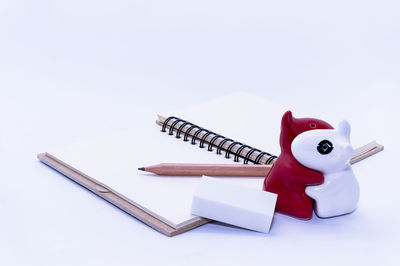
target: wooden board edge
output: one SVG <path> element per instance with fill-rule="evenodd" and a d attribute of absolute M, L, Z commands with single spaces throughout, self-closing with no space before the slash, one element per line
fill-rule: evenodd
<path fill-rule="evenodd" d="M 171 237 L 208 223 L 210 220 L 200 217 L 199 219 L 179 228 L 174 228 L 148 213 L 106 188 L 100 183 L 98 183 L 93 179 L 74 169 L 61 161 L 56 159 L 48 153 L 41 153 L 36 156 L 41 162 L 67 177 L 115 206 L 149 226 L 161 233 L 167 236 Z"/>
<path fill-rule="evenodd" d="M 371 156 L 375 154 L 384 150 L 384 146 L 380 144 L 376 143 L 376 146 L 374 147 L 370 150 L 363 153 L 358 156 L 353 157 L 350 161 L 352 165 Z"/>

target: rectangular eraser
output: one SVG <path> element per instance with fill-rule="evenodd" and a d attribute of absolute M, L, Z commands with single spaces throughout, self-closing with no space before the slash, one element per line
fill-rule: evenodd
<path fill-rule="evenodd" d="M 277 198 L 277 194 L 250 188 L 229 182 L 220 178 L 214 178 L 203 176 L 201 182 L 196 188 L 192 203 L 192 214 L 244 228 L 261 232 L 268 233 L 270 228 L 274 213 Z"/>

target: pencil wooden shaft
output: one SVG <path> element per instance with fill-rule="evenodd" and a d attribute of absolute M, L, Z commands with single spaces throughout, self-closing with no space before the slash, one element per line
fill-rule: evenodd
<path fill-rule="evenodd" d="M 273 165 L 258 165 L 236 164 L 192 164 L 170 163 L 163 163 L 138 169 L 159 175 L 172 176 L 199 176 L 203 175 L 218 176 L 237 176 L 260 177 L 265 177 L 268 173 L 272 166 Z M 357 149 L 354 156 L 349 163 L 353 164 L 370 156 L 384 149 L 383 145 L 372 142 Z"/>
<path fill-rule="evenodd" d="M 265 177 L 269 171 L 272 166 L 270 165 L 257 165 L 223 164 L 183 164 L 163 163 L 143 168 L 145 171 L 154 173 L 158 175 L 173 176 L 200 176 L 204 175 L 217 176 L 238 176 L 261 177 Z"/>

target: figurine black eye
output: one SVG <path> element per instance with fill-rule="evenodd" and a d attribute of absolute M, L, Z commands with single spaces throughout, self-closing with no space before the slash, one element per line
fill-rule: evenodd
<path fill-rule="evenodd" d="M 329 154 L 333 149 L 333 146 L 331 142 L 327 140 L 323 140 L 318 144 L 317 148 L 318 152 L 322 154 L 323 155 Z"/>

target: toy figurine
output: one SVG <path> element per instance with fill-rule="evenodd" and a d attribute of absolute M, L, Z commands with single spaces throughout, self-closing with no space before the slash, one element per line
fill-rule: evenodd
<path fill-rule="evenodd" d="M 283 116 L 281 124 L 281 132 L 280 139 L 281 153 L 274 163 L 272 168 L 264 180 L 263 190 L 278 194 L 276 207 L 275 211 L 301 219 L 308 219 L 312 218 L 313 207 L 312 206 L 312 199 L 306 195 L 305 190 L 306 186 L 317 185 L 324 182 L 324 176 L 319 172 L 306 167 L 299 163 L 293 156 L 291 146 L 294 139 L 302 133 L 322 129 L 334 129 L 331 125 L 321 120 L 310 118 L 303 118 L 299 119 L 293 117 L 291 112 L 287 111 Z"/>
<path fill-rule="evenodd" d="M 346 120 L 339 123 L 338 129 L 332 130 L 315 130 L 305 132 L 296 136 L 292 143 L 291 148 L 292 153 L 295 159 L 303 165 L 310 168 L 321 172 L 325 178 L 322 184 L 314 186 L 307 186 L 305 193 L 316 201 L 316 214 L 320 217 L 324 218 L 341 215 L 352 212 L 356 209 L 359 197 L 359 186 L 349 162 L 354 152 L 350 142 L 350 125 Z"/>

